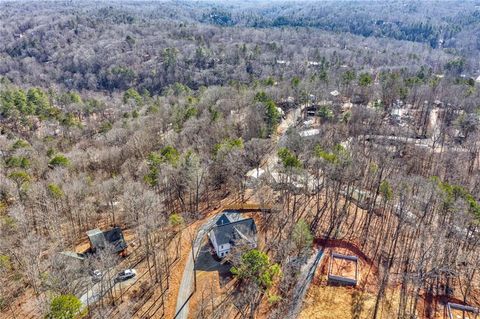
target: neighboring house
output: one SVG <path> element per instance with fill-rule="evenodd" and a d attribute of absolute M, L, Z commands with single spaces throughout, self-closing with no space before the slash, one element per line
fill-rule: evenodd
<path fill-rule="evenodd" d="M 226 256 L 234 245 L 239 241 L 243 241 L 248 243 L 254 249 L 257 245 L 257 240 L 256 236 L 257 232 L 255 223 L 252 218 L 243 219 L 239 219 L 241 215 L 238 213 L 228 212 L 224 212 L 217 221 L 215 225 L 209 233 L 208 236 L 214 248 L 215 252 L 220 259 Z"/>
<path fill-rule="evenodd" d="M 330 94 L 331 95 L 334 97 L 340 96 L 338 95 L 340 94 L 338 90 L 333 90 L 335 91 L 331 91 Z"/>
<path fill-rule="evenodd" d="M 280 65 L 287 65 L 287 67 L 290 63 L 290 61 L 282 60 L 276 60 L 276 63 Z"/>
<path fill-rule="evenodd" d="M 91 250 L 94 252 L 98 249 L 103 249 L 109 244 L 112 246 L 115 253 L 119 253 L 124 251 L 127 247 L 127 244 L 124 238 L 122 231 L 119 227 L 115 227 L 107 231 L 102 231 L 97 228 L 86 232 L 89 238 L 91 246 Z"/>
<path fill-rule="evenodd" d="M 292 109 L 296 106 L 295 103 L 295 98 L 291 96 L 287 96 L 289 97 L 282 99 L 277 102 L 277 106 L 281 108 L 283 109 L 281 110 L 288 110 Z"/>

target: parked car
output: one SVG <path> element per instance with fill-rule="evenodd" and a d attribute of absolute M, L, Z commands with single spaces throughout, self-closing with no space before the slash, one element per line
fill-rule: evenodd
<path fill-rule="evenodd" d="M 118 274 L 116 278 L 114 280 L 115 283 L 122 282 L 135 277 L 136 276 L 136 272 L 135 269 L 126 269 Z"/>
<path fill-rule="evenodd" d="M 90 273 L 92 280 L 94 283 L 99 282 L 100 282 L 103 276 L 103 273 L 99 270 L 92 270 Z"/>

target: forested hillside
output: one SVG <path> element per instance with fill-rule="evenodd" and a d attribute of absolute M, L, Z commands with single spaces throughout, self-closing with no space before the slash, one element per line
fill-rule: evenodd
<path fill-rule="evenodd" d="M 76 1 L 0 1 L 0 318 L 391 318 L 446 318 L 450 303 L 480 308 L 480 62 L 480 3 L 473 1 L 413 1 L 263 2 L 127 1 L 110 2 Z M 227 222 L 254 222 L 255 241 L 239 234 L 227 243 L 233 247 L 223 259 L 211 232 L 224 211 L 241 216 Z M 354 287 L 345 288 L 328 280 L 335 254 L 354 254 L 360 269 Z M 116 244 L 96 247 L 93 233 L 112 231 L 123 233 L 120 238 L 101 237 Z"/>
<path fill-rule="evenodd" d="M 301 4 L 301 10 L 286 6 L 292 13 L 289 20 L 298 15 L 316 21 L 323 21 L 323 17 L 317 17 L 316 10 L 328 13 L 324 26 L 303 22 L 264 23 L 248 21 L 257 14 L 264 19 L 282 20 L 281 6 L 270 8 L 261 6 L 250 14 L 245 10 L 235 23 L 222 22 L 230 13 L 221 11 L 221 2 L 215 10 L 205 4 L 196 11 L 189 9 L 188 2 L 178 5 L 168 3 L 136 5 L 125 3 L 111 8 L 101 3 L 66 6 L 60 3 L 53 7 L 39 1 L 23 6 L 3 4 L 0 51 L 2 58 L 1 73 L 14 82 L 48 86 L 53 82 L 67 89 L 84 90 L 125 90 L 132 86 L 160 93 L 169 85 L 180 82 L 194 89 L 202 85 L 221 85 L 231 81 L 248 82 L 252 79 L 271 76 L 292 76 L 292 69 L 304 75 L 305 61 L 322 62 L 321 68 L 334 71 L 343 65 L 357 69 L 400 68 L 417 69 L 424 65 L 438 72 L 449 62 L 447 54 L 431 51 L 429 34 L 422 38 L 422 29 L 455 29 L 459 31 L 463 28 L 454 22 L 441 24 L 437 17 L 434 26 L 423 26 L 422 13 L 415 15 L 405 14 L 406 21 L 422 21 L 407 27 L 412 30 L 403 35 L 387 34 L 383 31 L 367 32 L 351 29 L 375 27 L 377 22 L 347 16 L 356 12 L 347 5 L 332 9 L 314 6 L 314 11 L 310 10 L 311 3 Z M 463 55 L 460 65 L 455 65 L 455 71 L 460 73 L 467 71 L 472 77 L 478 68 L 477 60 L 470 63 L 469 55 Z M 467 45 L 453 43 L 452 36 L 446 36 L 454 53 L 463 50 Z M 251 29 L 247 27 L 229 28 L 217 27 L 218 24 L 255 26 L 260 28 Z M 384 11 L 397 9 L 380 6 L 379 12 L 374 7 L 371 14 L 385 15 Z M 385 40 L 388 38 L 420 42 L 416 45 Z M 473 30 L 467 34 L 469 41 L 474 41 L 478 33 Z M 470 25 L 479 27 L 473 10 Z M 277 60 L 291 61 L 288 66 L 276 65 Z M 266 28 L 277 24 L 284 27 L 294 26 L 302 28 Z M 196 20 L 212 22 L 199 27 Z M 444 37 L 435 31 L 435 42 Z M 28 9 L 34 9 L 34 15 L 26 14 Z M 366 3 L 362 10 L 375 5 Z M 335 33 L 325 33 L 320 30 L 331 30 Z M 469 52 L 478 52 L 478 45 Z M 356 37 L 351 34 L 376 37 Z M 356 26 L 342 25 L 355 22 Z M 454 6 L 464 18 L 459 7 Z M 330 23 L 330 18 L 340 24 Z M 339 18 L 329 17 L 334 14 Z"/>

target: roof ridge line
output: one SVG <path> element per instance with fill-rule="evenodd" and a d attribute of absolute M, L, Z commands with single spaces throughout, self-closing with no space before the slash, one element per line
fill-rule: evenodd
<path fill-rule="evenodd" d="M 254 219 L 250 217 L 249 218 L 245 218 L 240 220 L 235 221 L 225 224 L 219 225 L 215 225 L 214 228 L 217 227 L 227 226 L 230 225 L 245 221 L 249 220 L 253 220 L 254 222 Z"/>

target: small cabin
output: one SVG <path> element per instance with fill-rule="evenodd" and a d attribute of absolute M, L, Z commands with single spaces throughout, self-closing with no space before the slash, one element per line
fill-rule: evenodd
<path fill-rule="evenodd" d="M 98 228 L 87 231 L 87 235 L 89 239 L 90 243 L 91 251 L 94 252 L 98 250 L 104 250 L 109 244 L 113 249 L 114 253 L 120 253 L 126 250 L 127 246 L 128 246 L 124 238 L 122 230 L 118 227 L 115 227 L 106 231 L 102 231 Z"/>

